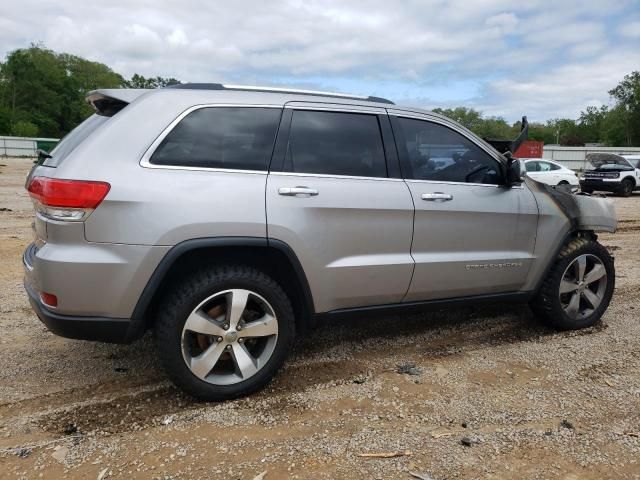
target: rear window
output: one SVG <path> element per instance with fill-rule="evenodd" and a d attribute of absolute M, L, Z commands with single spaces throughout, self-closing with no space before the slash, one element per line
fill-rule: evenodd
<path fill-rule="evenodd" d="M 88 118 L 69 133 L 60 141 L 50 153 L 52 158 L 46 159 L 44 163 L 45 166 L 56 167 L 79 145 L 109 119 L 109 117 L 102 116 L 95 114 Z"/>
<path fill-rule="evenodd" d="M 196 110 L 184 117 L 163 140 L 151 157 L 150 163 L 160 165 L 267 171 L 270 160 L 282 109 L 276 108 L 250 107 L 210 107 Z"/>

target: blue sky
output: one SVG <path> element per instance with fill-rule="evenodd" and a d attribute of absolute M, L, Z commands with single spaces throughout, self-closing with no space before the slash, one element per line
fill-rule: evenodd
<path fill-rule="evenodd" d="M 534 122 L 559 117 L 575 118 L 588 105 L 609 104 L 608 91 L 632 70 L 640 70 L 640 0 L 603 1 L 493 0 L 304 1 L 298 0 L 264 2 L 259 0 L 224 2 L 199 0 L 94 2 L 78 0 L 59 2 L 25 0 L 5 6 L 0 22 L 0 55 L 38 41 L 55 50 L 68 52 L 105 63 L 126 76 L 134 74 L 172 76 L 184 81 L 204 81 L 287 86 L 385 96 L 399 103 L 427 107 L 467 106 L 512 121 L 526 113 Z"/>

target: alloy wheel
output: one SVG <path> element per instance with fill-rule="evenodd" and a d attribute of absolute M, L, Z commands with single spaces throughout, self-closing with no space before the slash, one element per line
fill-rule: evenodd
<path fill-rule="evenodd" d="M 607 273 L 604 264 L 597 256 L 590 254 L 584 254 L 575 258 L 567 267 L 560 282 L 559 294 L 562 307 L 569 318 L 581 320 L 591 315 L 600 305 L 604 298 L 607 286 Z"/>
<path fill-rule="evenodd" d="M 256 374 L 270 359 L 275 349 L 278 335 L 278 320 L 272 307 L 264 298 L 252 291 L 241 289 L 232 289 L 216 293 L 199 304 L 188 317 L 183 327 L 181 344 L 184 361 L 193 374 L 202 380 L 215 385 L 231 385 L 244 381 Z"/>

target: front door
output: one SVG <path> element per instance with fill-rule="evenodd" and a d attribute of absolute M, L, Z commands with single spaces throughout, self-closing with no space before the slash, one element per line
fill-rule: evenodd
<path fill-rule="evenodd" d="M 416 301 L 518 291 L 524 284 L 533 259 L 538 209 L 533 195 L 525 186 L 504 187 L 499 161 L 491 152 L 455 126 L 439 118 L 405 118 L 398 115 L 391 116 L 404 174 L 415 204 L 414 234 L 411 252 L 416 264 L 412 282 L 405 301 Z"/>

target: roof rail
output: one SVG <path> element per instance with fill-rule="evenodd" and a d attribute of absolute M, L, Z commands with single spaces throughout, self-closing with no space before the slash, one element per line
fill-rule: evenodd
<path fill-rule="evenodd" d="M 289 93 L 293 94 L 321 96 L 366 101 L 389 104 L 393 105 L 395 103 L 385 98 L 370 96 L 361 96 L 357 95 L 332 92 L 272 87 L 239 85 L 229 85 L 217 83 L 186 83 L 182 84 L 173 84 L 164 88 L 179 89 L 221 90 L 252 91 L 278 93 Z"/>

